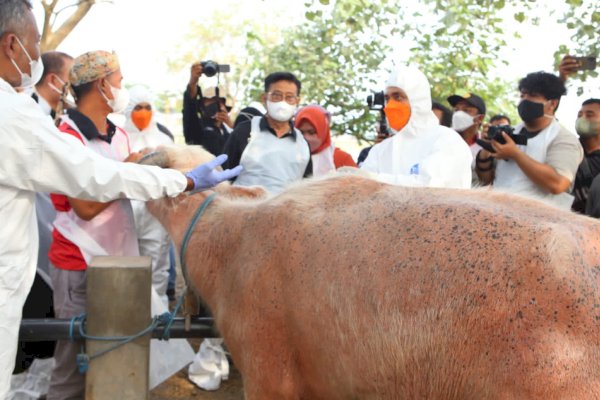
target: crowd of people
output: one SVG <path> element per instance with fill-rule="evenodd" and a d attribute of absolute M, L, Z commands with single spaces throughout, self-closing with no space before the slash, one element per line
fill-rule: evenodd
<path fill-rule="evenodd" d="M 487 118 L 486 100 L 474 93 L 449 95 L 444 103 L 432 101 L 430 84 L 424 72 L 413 66 L 399 66 L 389 75 L 384 92 L 387 133 L 379 132 L 376 143 L 362 152 L 357 161 L 335 145 L 330 128 L 332 118 L 325 105 L 312 104 L 301 107 L 301 81 L 290 71 L 274 72 L 264 78 L 262 97 L 241 110 L 235 119 L 219 87 L 200 88 L 203 63 L 192 64 L 189 82 L 183 93 L 183 133 L 187 144 L 202 146 L 217 158 L 186 173 L 134 164 L 150 148 L 173 143 L 173 134 L 157 120 L 153 94 L 143 85 L 125 88 L 117 54 L 96 50 L 74 57 L 57 51 L 40 54 L 38 29 L 28 0 L 6 0 L 0 4 L 0 132 L 4 145 L 0 150 L 0 214 L 4 221 L 20 221 L 0 229 L 4 245 L 0 253 L 0 399 L 5 398 L 15 362 L 25 368 L 33 356 L 54 356 L 55 363 L 47 399 L 83 399 L 85 377 L 77 371 L 75 359 L 81 345 L 68 341 L 22 348 L 16 359 L 20 316 L 70 318 L 85 312 L 86 269 L 93 255 L 148 255 L 152 258 L 153 286 L 166 305 L 174 292 L 175 257 L 169 236 L 145 208 L 144 200 L 209 188 L 226 179 L 239 186 L 259 185 L 274 195 L 303 178 L 328 175 L 340 168 L 358 168 L 360 174 L 394 185 L 503 191 L 529 197 L 561 209 L 600 218 L 600 99 L 591 98 L 582 104 L 574 130 L 560 124 L 554 115 L 566 90 L 565 81 L 578 70 L 577 61 L 567 55 L 561 63 L 559 73 L 533 72 L 521 79 L 518 86 L 521 99 L 517 107 L 521 121 L 513 127 L 505 113 Z M 109 118 L 112 113 L 124 113 L 125 125 L 119 126 Z M 218 354 L 221 343 L 217 340 L 206 344 Z M 223 163 L 224 172 L 213 169 Z M 206 386 L 219 387 L 214 380 Z"/>

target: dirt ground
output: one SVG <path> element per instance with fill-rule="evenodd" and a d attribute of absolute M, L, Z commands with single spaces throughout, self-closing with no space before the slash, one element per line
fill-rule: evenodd
<path fill-rule="evenodd" d="M 243 389 L 241 375 L 234 365 L 230 362 L 230 373 L 228 381 L 223 381 L 220 388 L 215 391 L 205 391 L 197 386 L 188 379 L 187 368 L 184 368 L 150 392 L 150 400 L 182 400 L 186 399 L 203 400 L 243 400 Z M 189 343 L 195 351 L 198 351 L 202 339 L 188 339 Z"/>
<path fill-rule="evenodd" d="M 243 400 L 242 380 L 238 371 L 234 367 L 230 372 L 229 380 L 223 382 L 220 388 L 216 391 L 211 392 L 200 389 L 187 378 L 187 369 L 186 367 L 150 392 L 150 400 L 181 400 L 185 399 L 204 400 Z"/>
<path fill-rule="evenodd" d="M 150 392 L 150 400 L 182 400 L 186 399 L 201 400 L 243 400 L 243 389 L 241 376 L 233 364 L 230 363 L 230 373 L 228 381 L 223 381 L 220 388 L 215 391 L 206 391 L 198 387 L 188 379 L 187 367 L 181 370 L 170 378 L 158 386 Z M 184 283 L 179 260 L 177 260 L 177 274 L 176 291 L 178 296 L 183 291 Z M 195 351 L 199 349 L 202 339 L 187 339 Z M 175 306 L 175 302 L 170 302 L 170 308 L 172 311 Z"/>

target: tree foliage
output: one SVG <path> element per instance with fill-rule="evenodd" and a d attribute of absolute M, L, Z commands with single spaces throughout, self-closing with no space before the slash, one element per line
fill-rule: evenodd
<path fill-rule="evenodd" d="M 219 74 L 218 83 L 228 99 L 228 104 L 232 106 L 235 112 L 244 106 L 240 101 L 249 99 L 248 95 L 258 82 L 253 78 L 256 74 L 252 66 L 256 57 L 263 49 L 263 43 L 256 49 L 257 53 L 246 44 L 250 42 L 257 44 L 255 38 L 259 38 L 266 43 L 273 43 L 277 41 L 279 30 L 278 26 L 262 22 L 271 18 L 277 19 L 277 13 L 267 15 L 265 11 L 255 10 L 254 14 L 243 12 L 244 5 L 239 5 L 236 13 L 229 12 L 235 3 L 230 1 L 209 14 L 199 22 L 193 23 L 185 37 L 168 58 L 168 66 L 171 71 L 189 70 L 193 63 L 201 61 L 212 60 L 220 64 L 230 64 L 231 72 Z M 217 82 L 217 77 L 208 78 L 203 75 L 200 80 L 200 87 L 216 86 Z M 177 101 L 181 105 L 181 94 Z"/>
<path fill-rule="evenodd" d="M 600 3 L 596 0 L 566 0 L 568 7 L 565 13 L 558 20 L 562 23 L 566 24 L 567 28 L 572 32 L 571 41 L 571 46 L 562 43 L 555 54 L 556 65 L 563 56 L 568 54 L 578 56 L 594 56 L 598 57 L 598 41 L 600 32 Z M 573 78 L 585 82 L 588 77 L 598 77 L 598 70 L 593 71 L 582 71 Z M 583 93 L 583 87 L 580 83 L 577 87 L 578 94 Z"/>
<path fill-rule="evenodd" d="M 356 0 L 313 0 L 307 6 L 306 21 L 286 31 L 282 42 L 266 48 L 267 57 L 253 67 L 263 74 L 276 68 L 297 72 L 305 88 L 304 102 L 317 102 L 335 111 L 333 130 L 339 133 L 350 133 L 361 139 L 367 137 L 374 115 L 368 112 L 360 93 L 374 84 L 373 71 L 392 66 L 385 63 L 392 45 L 408 49 L 407 55 L 396 61 L 414 63 L 427 75 L 432 86 L 432 97 L 442 102 L 453 93 L 475 92 L 485 99 L 490 113 L 502 112 L 515 117 L 516 99 L 516 82 L 507 80 L 502 71 L 508 68 L 507 62 L 497 56 L 520 36 L 519 30 L 536 28 L 542 18 L 552 18 L 567 25 L 580 52 L 587 54 L 596 54 L 600 2 L 593 0 L 571 0 L 549 13 L 547 9 L 536 8 L 536 3 L 526 0 L 520 0 L 508 3 L 502 0 L 424 0 L 410 3 L 397 1 L 372 2 Z M 557 56 L 566 54 L 567 44 L 560 47 L 557 42 Z M 580 74 L 577 78 L 585 78 L 586 74 Z"/>
<path fill-rule="evenodd" d="M 373 2 L 365 0 L 339 0 L 331 4 L 324 0 L 307 5 L 305 20 L 284 32 L 282 41 L 274 44 L 269 43 L 254 35 L 247 44 L 252 53 L 264 55 L 254 59 L 252 79 L 262 79 L 271 72 L 280 71 L 288 71 L 294 73 L 302 83 L 301 99 L 303 104 L 316 103 L 326 106 L 333 115 L 332 128 L 334 132 L 351 134 L 359 138 L 364 138 L 365 134 L 373 130 L 375 115 L 366 108 L 365 96 L 358 96 L 357 92 L 364 92 L 375 84 L 374 76 L 390 47 L 380 38 L 392 36 L 396 30 L 396 17 L 388 1 Z M 262 88 L 254 87 L 248 96 L 255 99 Z"/>

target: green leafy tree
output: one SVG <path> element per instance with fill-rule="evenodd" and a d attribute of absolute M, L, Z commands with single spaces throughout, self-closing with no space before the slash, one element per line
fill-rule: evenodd
<path fill-rule="evenodd" d="M 266 23 L 262 21 L 277 20 L 280 16 L 276 10 L 255 9 L 253 13 L 243 11 L 240 7 L 251 7 L 247 4 L 236 6 L 234 1 L 225 1 L 223 6 L 205 16 L 202 21 L 192 24 L 181 43 L 168 58 L 168 66 L 171 71 L 189 70 L 193 63 L 201 61 L 212 60 L 220 64 L 230 64 L 231 72 L 219 74 L 218 81 L 216 77 L 208 78 L 203 74 L 200 80 L 200 86 L 205 87 L 218 85 L 228 99 L 228 104 L 232 106 L 235 112 L 240 109 L 248 98 L 247 94 L 252 90 L 247 86 L 255 82 L 250 77 L 256 74 L 252 66 L 255 55 L 245 44 L 249 42 L 258 43 L 254 38 L 260 37 L 265 43 L 276 42 L 280 28 L 274 23 Z M 180 93 L 176 94 L 178 106 L 181 110 L 183 87 Z M 163 97 L 171 97 L 174 93 L 165 93 Z M 230 11 L 235 7 L 239 9 L 235 14 Z M 261 45 L 256 51 L 264 51 Z"/>
<path fill-rule="evenodd" d="M 294 73 L 302 83 L 302 104 L 318 103 L 326 107 L 333 114 L 332 127 L 333 132 L 351 134 L 361 139 L 372 133 L 376 114 L 370 113 L 366 106 L 365 96 L 358 96 L 357 92 L 364 92 L 375 85 L 375 74 L 390 47 L 380 39 L 391 36 L 396 30 L 396 20 L 394 12 L 387 1 L 374 2 L 359 0 L 339 0 L 332 4 L 324 0 L 307 5 L 305 20 L 300 24 L 285 30 L 282 42 L 272 44 L 257 35 L 249 36 L 248 48 L 250 53 L 263 55 L 254 59 L 253 72 L 247 79 L 255 81 L 264 79 L 269 73 L 276 71 L 288 71 Z M 248 94 L 248 98 L 257 98 L 262 91 L 263 87 L 253 87 Z"/>
<path fill-rule="evenodd" d="M 262 45 L 264 57 L 255 59 L 253 79 L 280 68 L 297 74 L 303 83 L 303 103 L 317 102 L 334 112 L 333 131 L 339 133 L 350 133 L 361 139 L 369 138 L 375 115 L 367 110 L 362 93 L 376 84 L 375 72 L 392 68 L 389 58 L 392 46 L 408 49 L 400 59 L 419 66 L 430 80 L 433 98 L 445 102 L 446 97 L 454 93 L 475 92 L 485 99 L 490 113 L 505 112 L 516 120 L 517 82 L 506 78 L 507 61 L 496 56 L 519 41 L 520 31 L 535 29 L 543 17 L 566 24 L 573 35 L 564 42 L 574 42 L 580 53 L 596 54 L 600 2 L 592 0 L 570 0 L 564 4 L 554 4 L 551 9 L 537 7 L 535 2 L 524 0 L 508 3 L 504 1 L 454 0 L 427 0 L 409 3 L 397 1 L 370 2 L 361 0 L 314 0 L 306 5 L 305 22 L 286 30 L 282 42 L 271 44 L 255 40 L 248 43 L 249 48 L 258 49 Z M 557 60 L 567 53 L 568 44 L 557 43 Z M 595 76 L 595 71 L 578 77 Z M 250 95 L 257 96 L 258 87 Z"/>
<path fill-rule="evenodd" d="M 559 18 L 559 22 L 564 23 L 572 34 L 570 40 L 571 44 L 561 44 L 555 54 L 555 59 L 557 66 L 563 57 L 567 54 L 577 56 L 593 56 L 598 57 L 598 42 L 600 27 L 600 2 L 593 0 L 569 0 L 565 2 L 568 7 L 565 13 Z M 583 83 L 590 77 L 598 77 L 598 70 L 591 71 L 581 71 L 571 78 L 579 82 L 576 86 L 578 94 L 582 94 L 584 90 Z"/>
<path fill-rule="evenodd" d="M 496 56 L 507 46 L 506 22 L 500 12 L 506 7 L 504 1 L 463 1 L 433 0 L 427 2 L 419 12 L 410 19 L 405 14 L 404 19 L 412 21 L 403 27 L 403 36 L 413 41 L 410 60 L 421 67 L 429 79 L 432 87 L 432 97 L 442 102 L 451 94 L 473 92 L 484 98 L 490 114 L 499 113 L 514 114 L 516 98 L 516 82 L 508 81 L 497 73 L 507 66 L 507 61 Z M 528 6 L 524 1 L 521 10 L 513 14 L 513 23 L 523 23 Z"/>

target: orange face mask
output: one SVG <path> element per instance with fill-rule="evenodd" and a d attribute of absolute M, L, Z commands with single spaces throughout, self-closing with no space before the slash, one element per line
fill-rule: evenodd
<path fill-rule="evenodd" d="M 152 111 L 144 109 L 139 109 L 141 110 L 132 111 L 131 116 L 132 121 L 137 128 L 141 131 L 148 127 L 152 118 Z"/>
<path fill-rule="evenodd" d="M 411 109 L 409 105 L 405 103 L 392 99 L 390 99 L 384 108 L 384 111 L 388 121 L 390 128 L 396 131 L 399 131 L 406 126 L 410 118 L 411 113 Z"/>

